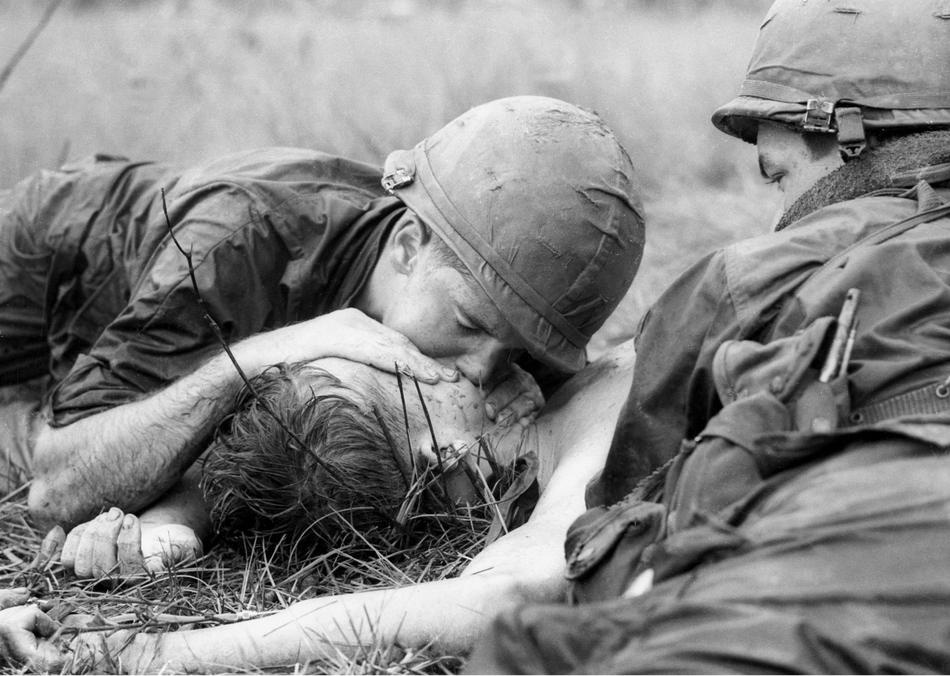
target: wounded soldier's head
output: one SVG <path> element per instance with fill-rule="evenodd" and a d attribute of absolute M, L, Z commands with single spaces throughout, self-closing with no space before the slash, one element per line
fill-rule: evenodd
<path fill-rule="evenodd" d="M 438 484 L 448 500 L 463 501 L 474 497 L 470 476 L 480 452 L 476 439 L 493 424 L 484 415 L 484 399 L 478 388 L 468 381 L 428 385 L 345 360 L 329 358 L 312 362 L 277 365 L 251 381 L 254 388 L 243 391 L 235 413 L 221 423 L 203 466 L 202 487 L 216 531 L 226 536 L 248 533 L 297 535 L 308 531 L 319 538 L 340 527 L 339 516 L 360 530 L 384 524 L 395 517 L 417 478 L 429 464 L 451 469 Z"/>

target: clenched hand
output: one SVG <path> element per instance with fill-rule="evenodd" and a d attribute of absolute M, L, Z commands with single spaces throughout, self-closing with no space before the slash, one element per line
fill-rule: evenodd
<path fill-rule="evenodd" d="M 108 511 L 70 531 L 66 539 L 61 557 L 62 563 L 80 577 L 101 578 L 116 574 L 125 577 L 157 572 L 196 560 L 202 553 L 202 544 L 192 528 L 179 524 L 154 524 L 142 523 L 135 515 L 123 513 L 120 509 L 113 507 Z"/>
<path fill-rule="evenodd" d="M 486 397 L 485 410 L 489 418 L 498 422 L 512 422 L 522 420 L 529 421 L 533 419 L 544 405 L 545 401 L 540 388 L 529 373 L 515 364 L 510 364 L 507 378 L 496 384 Z"/>

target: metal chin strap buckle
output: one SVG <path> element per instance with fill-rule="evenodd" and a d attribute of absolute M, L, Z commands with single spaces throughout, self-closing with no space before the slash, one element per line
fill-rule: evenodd
<path fill-rule="evenodd" d="M 410 185 L 414 180 L 414 172 L 404 167 L 397 167 L 391 172 L 383 177 L 381 181 L 382 186 L 387 192 L 392 193 L 396 190 Z"/>
<path fill-rule="evenodd" d="M 815 99 L 809 99 L 806 104 L 806 108 L 802 125 L 805 132 L 830 132 L 832 129 L 832 122 L 834 110 L 834 104 L 831 100 Z"/>
<path fill-rule="evenodd" d="M 864 150 L 867 144 L 863 124 L 863 119 L 861 109 L 857 107 L 841 107 L 834 110 L 837 129 L 837 138 L 840 152 L 845 161 L 858 157 Z"/>

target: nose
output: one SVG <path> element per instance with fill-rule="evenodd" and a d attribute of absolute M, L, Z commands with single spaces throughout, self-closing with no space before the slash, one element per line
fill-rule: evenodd
<path fill-rule="evenodd" d="M 510 350 L 503 342 L 493 337 L 487 337 L 468 349 L 456 359 L 456 366 L 464 377 L 476 384 L 489 384 L 507 362 Z"/>

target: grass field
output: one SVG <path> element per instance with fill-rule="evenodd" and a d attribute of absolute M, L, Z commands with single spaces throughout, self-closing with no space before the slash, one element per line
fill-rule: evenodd
<path fill-rule="evenodd" d="M 714 130 L 708 120 L 713 108 L 731 98 L 742 76 L 766 0 L 726 1 L 677 0 L 480 2 L 421 0 L 288 0 L 281 2 L 170 0 L 67 0 L 0 92 L 0 189 L 11 185 L 30 172 L 99 151 L 181 163 L 262 145 L 307 146 L 379 163 L 390 149 L 410 146 L 470 106 L 496 97 L 529 93 L 556 96 L 598 111 L 617 131 L 639 168 L 648 225 L 648 247 L 641 273 L 624 305 L 595 339 L 595 352 L 630 335 L 643 309 L 676 274 L 702 254 L 735 239 L 767 230 L 777 206 L 777 195 L 758 178 L 753 149 Z M 443 556 L 435 566 L 411 568 L 425 547 L 398 561 L 410 572 L 401 573 L 385 564 L 348 568 L 330 583 L 310 584 L 309 578 L 226 553 L 216 553 L 202 570 L 181 573 L 172 595 L 218 611 L 277 607 L 303 595 L 452 574 L 460 564 Z M 17 582 L 39 539 L 26 522 L 21 495 L 0 501 L 0 585 Z M 432 654 L 411 659 L 376 654 L 358 660 L 310 666 L 311 670 L 367 672 L 440 671 L 459 667 L 456 659 Z M 5 64 L 39 16 L 44 3 L 0 0 L 0 65 Z M 126 602 L 140 593 L 160 605 L 172 597 L 156 585 L 135 586 L 117 601 L 115 593 L 70 582 L 55 571 L 43 580 L 61 598 L 77 598 L 88 604 Z M 338 564 L 320 560 L 312 569 L 340 571 Z M 468 556 L 470 543 L 449 553 Z"/>

